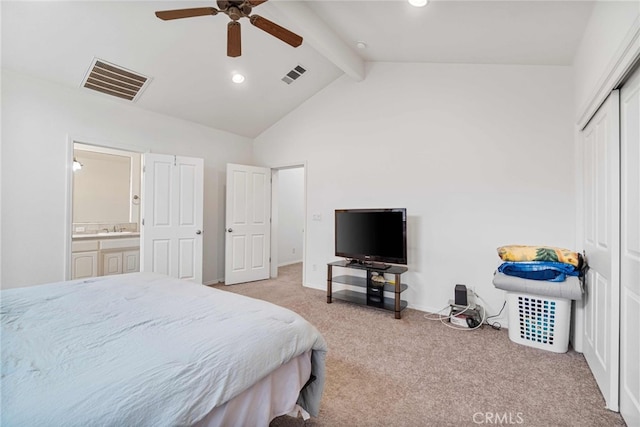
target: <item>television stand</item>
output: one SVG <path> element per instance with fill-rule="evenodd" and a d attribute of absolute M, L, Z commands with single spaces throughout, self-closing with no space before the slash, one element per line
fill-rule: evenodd
<path fill-rule="evenodd" d="M 369 268 L 377 270 L 385 270 L 390 269 L 391 265 L 383 263 L 378 263 L 369 261 L 355 260 L 351 259 L 353 260 L 348 261 L 349 266 L 350 265 L 358 265 L 362 266 L 366 268 Z"/>
<path fill-rule="evenodd" d="M 401 299 L 401 293 L 409 287 L 401 282 L 401 275 L 407 271 L 407 267 L 385 264 L 381 269 L 371 263 L 365 264 L 344 260 L 328 263 L 327 282 L 327 303 L 332 303 L 333 298 L 348 302 L 394 312 L 396 320 L 401 318 L 401 311 L 407 307 L 407 302 Z M 339 267 L 352 270 L 365 270 L 365 277 L 348 274 L 346 275 L 333 276 L 333 267 Z M 394 275 L 394 283 L 384 282 L 376 282 L 373 277 L 386 274 Z M 347 285 L 349 289 L 340 290 L 333 293 L 333 283 Z M 384 292 L 393 293 L 394 298 L 384 297 Z M 355 290 L 364 288 L 365 292 Z"/>

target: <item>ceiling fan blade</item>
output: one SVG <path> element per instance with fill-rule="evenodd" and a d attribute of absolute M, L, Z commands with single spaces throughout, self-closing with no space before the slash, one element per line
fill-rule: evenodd
<path fill-rule="evenodd" d="M 250 18 L 250 22 L 255 26 L 270 34 L 288 44 L 294 47 L 298 47 L 302 44 L 303 38 L 300 36 L 269 20 L 258 15 L 252 15 Z"/>
<path fill-rule="evenodd" d="M 259 6 L 261 4 L 266 2 L 268 0 L 247 0 L 246 2 L 250 4 L 253 7 Z"/>
<path fill-rule="evenodd" d="M 239 22 L 235 21 L 228 22 L 227 43 L 227 56 L 232 57 L 237 57 L 241 56 L 241 27 Z"/>
<path fill-rule="evenodd" d="M 154 12 L 157 17 L 163 20 L 169 20 L 185 18 L 200 16 L 212 15 L 216 15 L 218 12 L 218 10 L 212 7 L 203 7 L 201 8 L 182 9 L 176 10 L 158 11 Z"/>

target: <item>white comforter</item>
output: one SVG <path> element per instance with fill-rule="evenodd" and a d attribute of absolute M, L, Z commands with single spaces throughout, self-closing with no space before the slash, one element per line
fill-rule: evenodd
<path fill-rule="evenodd" d="M 312 414 L 316 416 L 324 382 L 325 341 L 316 329 L 297 314 L 269 303 L 155 274 L 136 273 L 1 291 L 1 331 L 2 376 L 1 426 L 160 426 L 189 425 L 198 421 L 215 407 L 229 400 L 294 357 L 313 348 L 312 372 L 318 379 L 298 401 Z"/>

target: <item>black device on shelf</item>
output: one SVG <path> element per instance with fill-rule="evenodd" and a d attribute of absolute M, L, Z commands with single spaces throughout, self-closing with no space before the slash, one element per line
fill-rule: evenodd
<path fill-rule="evenodd" d="M 400 264 L 407 265 L 407 217 L 405 208 L 381 209 L 341 209 L 335 210 L 335 256 L 349 258 L 352 262 L 384 269 L 388 268 L 384 263 Z"/>

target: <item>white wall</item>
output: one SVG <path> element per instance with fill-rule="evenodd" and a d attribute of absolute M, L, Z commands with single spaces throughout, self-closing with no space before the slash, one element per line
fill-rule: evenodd
<path fill-rule="evenodd" d="M 204 266 L 203 277 L 205 282 L 216 281 L 224 275 L 224 190 L 226 162 L 251 164 L 251 140 L 196 124 L 146 111 L 130 105 L 79 89 L 70 89 L 8 71 L 2 71 L 2 174 L 1 287 L 6 288 L 63 280 L 65 271 L 67 188 L 67 159 L 71 156 L 69 136 L 81 142 L 109 144 L 117 148 L 139 151 L 149 151 L 204 158 L 204 218 Z"/>
<path fill-rule="evenodd" d="M 302 262 L 303 244 L 304 212 L 304 168 L 279 169 L 277 182 L 278 188 L 278 264 L 282 266 L 299 262 Z"/>
<path fill-rule="evenodd" d="M 441 310 L 453 296 L 454 285 L 460 282 L 473 287 L 488 303 L 490 312 L 496 313 L 503 303 L 503 292 L 495 289 L 491 282 L 494 270 L 500 263 L 495 248 L 505 244 L 541 244 L 572 247 L 574 240 L 573 94 L 570 67 L 561 67 L 369 63 L 366 80 L 357 84 L 347 77 L 339 79 L 257 138 L 254 144 L 255 161 L 260 164 L 282 164 L 302 160 L 307 160 L 307 253 L 305 262 L 307 286 L 324 289 L 326 282 L 326 263 L 333 260 L 333 210 L 337 208 L 406 207 L 408 212 L 409 273 L 405 275 L 409 288 L 403 295 L 412 307 L 425 310 Z M 321 221 L 312 221 L 313 215 L 321 215 Z"/>
<path fill-rule="evenodd" d="M 606 77 L 605 72 L 611 71 L 610 67 L 617 58 L 615 57 L 619 50 L 628 47 L 621 44 L 630 33 L 640 17 L 640 1 L 598 1 L 595 5 L 576 54 L 573 65 L 574 69 L 575 101 L 576 118 L 582 113 L 587 103 L 591 101 L 602 80 Z"/>

